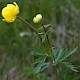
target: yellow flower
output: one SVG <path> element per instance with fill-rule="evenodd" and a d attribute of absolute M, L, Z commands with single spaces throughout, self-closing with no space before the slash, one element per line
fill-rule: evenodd
<path fill-rule="evenodd" d="M 16 18 L 18 13 L 19 13 L 19 6 L 15 3 L 17 2 L 13 2 L 13 4 L 7 4 L 7 6 L 2 9 L 2 15 L 4 19 L 2 19 L 3 21 L 10 22 L 14 22 Z"/>
<path fill-rule="evenodd" d="M 35 23 L 39 23 L 42 19 L 42 15 L 41 14 L 37 14 L 36 17 L 33 18 L 33 22 Z"/>

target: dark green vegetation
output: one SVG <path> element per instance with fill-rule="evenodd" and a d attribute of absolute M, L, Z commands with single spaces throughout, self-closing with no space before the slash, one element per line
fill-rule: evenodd
<path fill-rule="evenodd" d="M 38 29 L 40 33 L 44 31 L 41 28 L 41 24 L 34 24 L 32 21 L 33 17 L 38 13 L 41 13 L 43 16 L 43 24 L 45 25 L 50 24 L 48 28 L 47 26 L 47 30 L 49 30 L 48 34 L 49 36 L 50 42 L 53 46 L 53 47 L 57 48 L 57 45 L 60 45 L 66 49 L 70 50 L 71 49 L 77 47 L 78 47 L 76 54 L 73 55 L 67 58 L 66 62 L 68 61 L 75 65 L 76 65 L 78 71 L 80 71 L 80 1 L 78 0 L 15 0 L 20 8 L 20 12 L 18 16 L 19 16 L 31 23 L 36 29 L 37 31 Z M 39 56 L 34 54 L 42 51 L 42 47 L 38 37 L 31 29 L 22 22 L 20 20 L 16 19 L 16 21 L 12 23 L 7 23 L 2 21 L 2 17 L 0 14 L 0 80 L 6 79 L 4 80 L 10 80 L 11 75 L 13 77 L 19 78 L 14 80 L 17 80 L 23 77 L 24 78 L 26 77 L 27 79 L 25 80 L 51 80 L 55 77 L 53 75 L 55 74 L 53 69 L 51 66 L 42 73 L 34 74 L 34 64 L 37 64 L 35 63 L 34 63 L 36 59 L 38 59 Z M 60 80 L 80 80 L 80 72 L 72 72 L 71 70 L 64 68 L 58 66 Z M 0 0 L 0 11 L 1 13 L 1 9 L 8 3 L 12 3 L 14 0 L 4 0 Z M 55 64 L 56 64 L 57 61 L 59 56 L 57 56 Z M 45 38 L 44 34 L 43 37 L 43 43 L 45 39 Z M 70 65 L 69 63 L 65 63 L 67 66 L 67 64 Z M 42 61 L 44 58 L 43 56 Z M 48 45 L 47 48 L 48 50 Z"/>

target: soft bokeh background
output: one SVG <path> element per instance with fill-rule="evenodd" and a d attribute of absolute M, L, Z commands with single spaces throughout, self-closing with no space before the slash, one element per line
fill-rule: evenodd
<path fill-rule="evenodd" d="M 78 67 L 76 68 L 80 71 L 80 0 L 0 0 L 0 11 L 1 13 L 1 9 L 8 3 L 13 3 L 11 2 L 16 1 L 20 8 L 20 12 L 18 16 L 19 16 L 31 23 L 36 29 L 42 25 L 38 24 L 37 25 L 32 22 L 33 17 L 38 13 L 41 13 L 43 16 L 43 21 L 44 25 L 49 24 L 51 24 L 49 28 L 50 30 L 49 35 L 50 41 L 53 46 L 55 46 L 58 44 L 59 44 L 66 48 L 66 47 L 70 49 L 74 47 L 78 46 L 78 48 L 77 53 L 70 57 L 70 61 Z M 20 20 L 16 19 L 16 21 L 12 23 L 7 23 L 2 21 L 2 17 L 0 14 L 0 80 L 12 80 L 12 78 L 16 78 L 13 80 L 52 80 L 51 69 L 45 70 L 44 73 L 34 74 L 33 73 L 34 66 L 33 65 L 34 59 L 35 61 L 35 56 L 32 56 L 33 52 L 33 51 L 27 49 L 40 46 L 38 38 L 36 34 L 27 26 L 22 22 Z M 80 72 L 77 73 L 69 71 L 68 71 L 65 69 L 61 70 L 61 68 L 60 67 L 61 72 L 60 73 L 60 80 L 80 80 Z M 10 79 L 7 79 L 8 78 Z"/>

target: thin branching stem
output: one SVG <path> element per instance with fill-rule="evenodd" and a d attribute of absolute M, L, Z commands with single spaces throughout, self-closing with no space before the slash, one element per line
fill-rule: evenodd
<path fill-rule="evenodd" d="M 56 66 L 54 66 L 54 70 L 56 75 L 56 80 L 59 80 L 59 76 Z"/>
<path fill-rule="evenodd" d="M 30 23 L 21 18 L 21 17 L 18 16 L 16 17 L 27 25 L 37 34 L 41 41 L 42 41 L 42 39 L 38 33 Z"/>
<path fill-rule="evenodd" d="M 45 27 L 43 26 L 45 25 L 42 25 L 44 30 L 45 31 L 47 40 L 50 47 L 52 50 L 52 47 L 50 43 L 48 35 Z M 54 70 L 56 75 L 56 80 L 59 80 L 59 75 L 57 69 L 57 68 L 58 67 L 54 66 Z M 54 57 L 53 55 L 53 60 L 51 56 L 51 61 L 53 61 Z"/>
<path fill-rule="evenodd" d="M 41 37 L 32 25 L 28 22 L 21 18 L 21 17 L 18 16 L 16 17 L 27 25 L 37 34 L 40 39 L 41 43 L 45 46 L 44 47 L 46 46 L 42 43 L 42 38 Z M 51 49 L 51 46 L 48 35 L 47 36 L 47 32 L 43 24 L 43 28 L 46 34 L 46 37 L 50 47 Z M 59 80 L 58 71 L 57 73 L 57 68 L 55 66 L 54 68 L 56 76 L 56 80 Z"/>
<path fill-rule="evenodd" d="M 49 45 L 51 49 L 51 46 L 48 35 L 47 34 L 46 27 L 45 29 L 44 25 L 41 26 L 43 27 L 45 34 L 46 32 L 46 37 Z"/>
<path fill-rule="evenodd" d="M 31 28 L 38 36 L 42 44 L 45 48 L 46 50 L 47 55 L 48 53 L 46 47 L 44 43 L 42 43 L 42 38 L 41 37 L 32 25 L 28 22 L 21 18 L 22 17 L 17 16 L 17 18 L 23 22 Z"/>

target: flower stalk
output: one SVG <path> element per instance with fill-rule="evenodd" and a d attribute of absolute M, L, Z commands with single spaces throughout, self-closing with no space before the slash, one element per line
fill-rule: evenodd
<path fill-rule="evenodd" d="M 54 70 L 56 75 L 56 80 L 59 80 L 59 76 L 56 66 L 54 66 Z"/>
<path fill-rule="evenodd" d="M 45 34 L 46 32 L 46 38 L 50 47 L 50 51 L 52 48 L 51 43 L 50 43 L 48 35 L 45 27 L 44 26 L 44 25 L 41 26 L 43 27 Z M 52 66 L 54 67 L 54 71 L 56 76 L 56 80 L 59 80 L 59 75 L 57 69 L 57 67 L 56 66 Z M 54 57 L 53 55 L 53 60 L 51 56 L 51 61 L 53 61 Z"/>
<path fill-rule="evenodd" d="M 42 43 L 42 38 L 41 37 L 31 24 L 20 17 L 18 16 L 16 17 L 27 25 L 37 34 L 41 41 Z"/>
<path fill-rule="evenodd" d="M 43 27 L 45 34 L 46 32 L 46 37 L 49 45 L 51 49 L 51 46 L 48 35 L 47 34 L 46 27 L 45 29 L 44 25 L 41 26 Z"/>
<path fill-rule="evenodd" d="M 22 17 L 17 16 L 17 18 L 23 22 L 31 28 L 38 36 L 42 44 L 46 50 L 47 55 L 46 53 L 47 56 L 48 54 L 46 47 L 44 43 L 42 43 L 42 38 L 41 37 L 32 25 L 28 22 L 21 18 Z"/>

